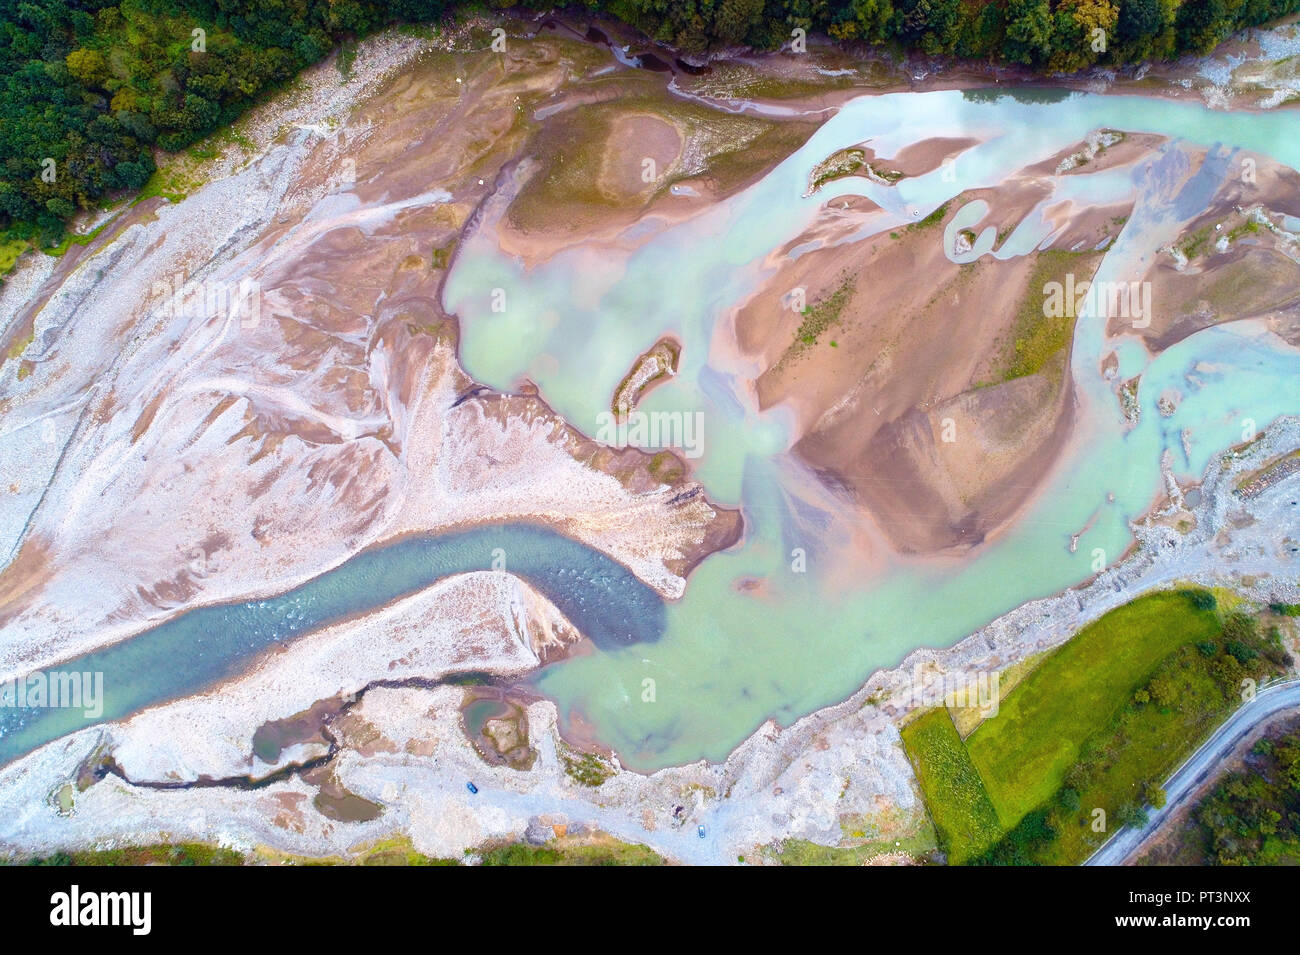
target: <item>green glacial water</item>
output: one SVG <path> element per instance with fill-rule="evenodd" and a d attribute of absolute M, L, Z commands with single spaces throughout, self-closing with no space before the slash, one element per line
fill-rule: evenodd
<path fill-rule="evenodd" d="M 488 228 L 467 239 L 445 289 L 445 305 L 463 319 L 463 362 L 475 378 L 507 391 L 529 376 L 552 406 L 587 434 L 598 434 L 613 390 L 636 356 L 669 331 L 685 343 L 679 375 L 644 401 L 643 411 L 700 415 L 702 433 L 694 471 L 715 501 L 744 508 L 747 532 L 741 545 L 706 560 L 693 572 L 683 599 L 669 604 L 610 558 L 547 530 L 518 524 L 404 541 L 361 554 L 299 588 L 275 597 L 189 611 L 139 635 L 65 664 L 59 671 L 103 673 L 103 697 L 96 711 L 0 706 L 0 764 L 73 730 L 201 690 L 240 671 L 257 654 L 318 627 L 388 603 L 451 573 L 493 569 L 498 551 L 597 644 L 598 652 L 551 665 L 535 681 L 568 719 L 579 714 L 630 766 L 646 769 L 726 754 L 770 715 L 784 723 L 851 694 L 877 668 L 894 665 L 914 647 L 950 645 L 1009 609 L 1088 578 L 1097 552 L 1113 563 L 1131 542 L 1127 522 L 1146 510 L 1158 488 L 1160 453 L 1170 448 L 1179 473 L 1199 476 L 1212 455 L 1282 414 L 1300 412 L 1300 354 L 1255 324 L 1201 331 L 1152 360 L 1132 342 L 1118 346 L 1123 376 L 1142 375 L 1140 426 L 1126 431 L 1115 397 L 1097 369 L 1105 345 L 1101 319 L 1080 319 L 1072 355 L 1079 411 L 1073 448 L 1013 530 L 960 561 L 861 563 L 859 517 L 833 497 L 788 453 L 790 421 L 780 408 L 759 413 L 746 387 L 755 372 L 729 350 L 726 317 L 764 279 L 763 258 L 801 233 L 827 198 L 860 191 L 884 208 L 880 230 L 916 220 L 965 189 L 995 185 L 1017 170 L 1057 153 L 1099 127 L 1154 132 L 1214 148 L 1208 161 L 1189 176 L 1184 154 L 1172 145 L 1136 169 L 1067 176 L 1049 200 L 1117 201 L 1133 195 L 1138 203 L 1096 278 L 1128 279 L 1203 208 L 1244 147 L 1300 168 L 1300 120 L 1293 114 L 1231 114 L 1145 98 L 1072 95 L 1045 105 L 950 92 L 863 97 L 848 104 L 798 152 L 752 187 L 683 225 L 635 227 L 643 242 L 627 255 L 596 246 L 572 248 L 529 272 L 499 251 Z M 885 188 L 860 180 L 832 182 L 816 198 L 802 198 L 810 168 L 830 153 L 870 138 L 879 156 L 924 139 L 955 135 L 986 140 L 957 159 L 955 183 L 936 172 Z M 982 234 L 973 254 L 1021 255 L 1050 240 L 1049 224 L 1032 212 L 995 254 Z M 1185 396 L 1172 418 L 1159 416 L 1154 403 L 1166 388 Z M 494 288 L 506 293 L 505 313 L 491 310 Z M 959 226 L 976 225 L 980 208 L 960 213 Z"/>
<path fill-rule="evenodd" d="M 1151 360 L 1135 343 L 1119 343 L 1122 375 L 1142 374 L 1140 425 L 1127 431 L 1111 386 L 1100 375 L 1104 319 L 1084 317 L 1077 323 L 1072 362 L 1078 400 L 1077 439 L 1030 508 L 1011 530 L 961 562 L 893 560 L 884 568 L 859 565 L 848 548 L 857 518 L 825 493 L 789 452 L 789 420 L 779 408 L 760 414 L 745 387 L 753 372 L 725 347 L 727 314 L 763 281 L 764 257 L 801 233 L 828 198 L 862 193 L 886 210 L 879 230 L 916 220 L 964 190 L 997 185 L 1015 172 L 1073 146 L 1098 127 L 1159 133 L 1174 141 L 1138 167 L 1061 178 L 1046 205 L 1071 197 L 1090 203 L 1136 198 L 1136 208 L 1102 262 L 1097 281 L 1135 280 L 1163 244 L 1202 211 L 1224 178 L 1239 175 L 1238 149 L 1249 149 L 1300 169 L 1300 120 L 1295 113 L 1233 114 L 1165 100 L 1072 94 L 1046 105 L 955 91 L 863 97 L 844 106 L 803 148 L 752 187 L 687 223 L 659 229 L 639 224 L 640 245 L 625 255 L 592 245 L 572 248 L 530 271 L 498 250 L 488 228 L 467 240 L 445 289 L 445 306 L 463 319 L 462 358 L 469 373 L 494 387 L 511 390 L 526 375 L 556 410 L 588 434 L 596 434 L 614 388 L 636 356 L 668 332 L 685 343 L 679 376 L 646 398 L 643 411 L 699 413 L 704 424 L 695 473 L 715 501 L 743 507 L 748 529 L 742 545 L 704 561 L 692 574 L 684 598 L 669 605 L 664 639 L 560 662 L 545 669 L 535 681 L 567 717 L 578 714 L 633 767 L 651 769 L 705 757 L 719 760 L 769 716 L 784 723 L 850 695 L 875 669 L 896 664 L 914 647 L 947 647 L 1011 608 L 1089 578 L 1098 553 L 1113 564 L 1132 542 L 1127 522 L 1146 511 L 1159 487 L 1160 454 L 1171 448 L 1179 474 L 1199 477 L 1212 455 L 1283 414 L 1300 412 L 1300 353 L 1252 322 L 1200 332 Z M 802 198 L 810 168 L 833 151 L 870 139 L 877 155 L 887 156 L 928 137 L 969 137 L 984 141 L 956 159 L 954 182 L 937 171 L 886 188 L 859 179 L 830 182 L 816 197 Z M 1021 255 L 1051 240 L 1050 227 L 1036 211 L 1026 218 L 995 255 Z M 1212 147 L 1208 161 L 1190 175 L 1179 141 Z M 1185 397 L 1172 418 L 1160 417 L 1154 403 L 1166 388 Z M 505 290 L 506 312 L 491 310 L 493 289 Z M 1183 450 L 1182 429 L 1190 431 L 1190 457 Z M 1075 553 L 1068 546 L 1071 535 L 1082 532 Z M 991 248 L 981 235 L 975 254 Z"/>

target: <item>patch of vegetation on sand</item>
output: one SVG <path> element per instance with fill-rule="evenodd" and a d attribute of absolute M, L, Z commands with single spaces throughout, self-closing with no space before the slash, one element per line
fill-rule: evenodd
<path fill-rule="evenodd" d="M 594 91 L 607 87 L 615 98 L 553 117 L 539 131 L 533 147 L 542 167 L 521 190 L 509 209 L 510 222 L 522 230 L 553 230 L 557 215 L 587 217 L 642 208 L 678 181 L 707 173 L 722 190 L 739 183 L 793 151 L 803 140 L 786 142 L 787 137 L 771 135 L 792 124 L 719 112 L 695 103 L 674 99 L 649 76 L 633 74 L 589 86 Z M 675 159 L 662 158 L 652 166 L 655 175 L 645 182 L 644 153 L 616 134 L 621 122 L 633 119 L 675 132 L 681 142 Z M 616 189 L 609 175 L 612 169 L 623 169 L 636 181 L 634 190 L 629 182 Z"/>
<path fill-rule="evenodd" d="M 1207 249 L 1211 235 L 1211 228 L 1207 225 L 1195 231 L 1180 241 L 1176 247 L 1189 262 Z"/>
<path fill-rule="evenodd" d="M 1218 320 L 1229 319 L 1257 312 L 1280 294 L 1288 298 L 1295 294 L 1290 282 L 1280 277 L 1272 264 L 1263 267 L 1256 258 L 1246 258 L 1226 263 L 1216 269 L 1217 275 L 1201 288 L 1198 300 L 1186 304 L 1202 310 L 1201 299 L 1208 306 L 1211 316 Z M 1295 275 L 1293 267 L 1281 270 Z"/>
<path fill-rule="evenodd" d="M 660 451 L 652 456 L 647 465 L 647 471 L 652 478 L 663 484 L 674 484 L 682 479 L 685 474 L 685 468 L 682 462 L 670 451 Z"/>
<path fill-rule="evenodd" d="M 795 333 L 795 340 L 783 356 L 780 363 L 798 355 L 816 344 L 819 336 L 833 326 L 839 323 L 844 309 L 849 303 L 853 295 L 855 276 L 850 276 L 830 295 L 804 308 L 802 313 L 804 317 Z"/>
<path fill-rule="evenodd" d="M 893 184 L 905 178 L 904 174 L 896 170 L 882 168 L 878 169 L 866 160 L 866 151 L 859 147 L 851 147 L 836 152 L 820 162 L 810 173 L 810 194 L 818 191 L 822 185 L 835 180 L 861 174 L 872 180 Z"/>
<path fill-rule="evenodd" d="M 451 240 L 442 246 L 434 248 L 431 253 L 431 268 L 444 270 L 449 267 L 457 244 L 457 240 L 454 236 Z"/>
<path fill-rule="evenodd" d="M 1004 382 L 1046 371 L 1055 376 L 1063 375 L 1065 364 L 1063 359 L 1072 340 L 1077 302 L 1067 302 L 1060 316 L 1047 314 L 1045 288 L 1055 281 L 1065 286 L 1067 274 L 1074 273 L 1076 285 L 1090 279 L 1100 258 L 1100 253 L 1048 250 L 1037 253 L 1037 260 L 1030 275 L 1005 347 L 995 362 L 998 380 Z"/>
<path fill-rule="evenodd" d="M 450 866 L 458 864 L 458 860 L 428 856 L 416 850 L 407 836 L 396 836 L 388 839 L 381 840 L 368 846 L 360 857 L 356 860 L 358 864 L 366 866 Z"/>
<path fill-rule="evenodd" d="M 982 780 L 945 707 L 939 707 L 925 712 L 908 723 L 901 731 L 904 746 L 914 767 L 935 829 L 938 846 L 946 853 L 951 864 L 959 864 L 982 851 L 998 839 L 1004 828 Z"/>
<path fill-rule="evenodd" d="M 182 170 L 184 160 L 179 156 L 164 168 L 156 169 L 132 201 L 134 205 L 151 198 L 161 197 L 172 203 L 178 203 L 185 199 L 187 194 L 195 189 L 202 182 L 185 174 Z"/>
<path fill-rule="evenodd" d="M 365 844 L 347 857 L 336 856 L 311 857 L 283 853 L 264 847 L 247 853 L 197 842 L 167 843 L 101 850 L 60 851 L 45 857 L 6 860 L 0 859 L 0 864 L 59 866 L 217 865 L 222 866 L 255 865 L 331 866 L 454 866 L 464 864 L 464 859 L 429 856 L 415 849 L 408 835 L 396 835 Z M 663 865 L 665 860 L 645 845 L 624 843 L 603 832 L 558 837 L 539 847 L 526 843 L 495 843 L 465 852 L 484 865 Z"/>
<path fill-rule="evenodd" d="M 1005 696 L 1027 675 L 1034 669 L 1043 658 L 1044 654 L 1034 654 L 1000 671 L 998 675 L 998 691 L 1001 696 Z M 963 739 L 967 738 L 987 716 L 987 710 L 978 706 L 952 707 L 949 712 L 956 728 Z"/>
<path fill-rule="evenodd" d="M 243 865 L 286 865 L 310 867 L 327 866 L 454 866 L 462 864 L 462 859 L 429 856 L 415 849 L 409 837 L 403 833 L 353 847 L 348 856 L 304 856 L 281 852 L 264 846 L 256 848 L 244 858 Z"/>
<path fill-rule="evenodd" d="M 563 836 L 540 846 L 534 846 L 527 843 L 513 843 L 479 850 L 480 864 L 489 866 L 512 865 L 537 866 L 657 866 L 665 864 L 665 860 L 647 846 L 622 842 L 604 834 L 588 836 Z"/>
<path fill-rule="evenodd" d="M 1141 407 L 1138 397 L 1140 384 L 1140 375 L 1124 381 L 1120 386 L 1118 395 L 1122 413 L 1127 421 L 1135 423 L 1140 419 Z"/>
<path fill-rule="evenodd" d="M 566 775 L 582 785 L 592 787 L 599 787 L 616 773 L 613 766 L 605 759 L 595 754 L 578 751 L 567 747 L 561 747 L 559 754 L 564 764 Z"/>
<path fill-rule="evenodd" d="M 19 359 L 26 349 L 35 340 L 35 332 L 33 328 L 29 334 L 13 343 L 6 354 L 6 360 Z"/>
<path fill-rule="evenodd" d="M 716 144 L 702 174 L 708 176 L 719 194 L 726 195 L 740 188 L 780 162 L 800 148 L 816 128 L 815 124 L 787 120 L 774 123 L 747 141 L 733 146 Z"/>
<path fill-rule="evenodd" d="M 951 202 L 944 203 L 923 218 L 905 227 L 905 231 L 917 231 L 926 229 L 939 224 L 945 219 Z"/>
<path fill-rule="evenodd" d="M 1251 234 L 1258 233 L 1260 227 L 1259 222 L 1253 219 L 1248 219 L 1228 231 L 1227 237 L 1230 242 L 1246 234 Z"/>
<path fill-rule="evenodd" d="M 787 839 L 782 841 L 766 853 L 768 857 L 782 865 L 795 866 L 858 866 L 886 850 L 864 846 L 840 847 L 823 845 L 803 839 Z"/>
<path fill-rule="evenodd" d="M 855 845 L 827 846 L 804 839 L 785 839 L 773 846 L 764 849 L 764 856 L 783 865 L 794 866 L 860 866 L 879 856 L 895 853 L 903 853 L 918 859 L 927 855 L 936 845 L 934 830 L 927 823 L 917 832 L 894 839 L 878 839 Z"/>
<path fill-rule="evenodd" d="M 859 148 L 847 148 L 834 153 L 816 165 L 810 173 L 810 191 L 814 192 L 826 183 L 855 174 L 866 165 L 864 149 Z"/>
<path fill-rule="evenodd" d="M 43 249 L 50 256 L 60 257 L 68 252 L 72 245 L 85 246 L 96 239 L 109 223 L 105 222 L 85 233 L 78 234 L 66 231 L 60 243 Z"/>
<path fill-rule="evenodd" d="M 49 856 L 21 860 L 22 864 L 42 866 L 88 866 L 203 865 L 227 866 L 244 864 L 244 856 L 235 850 L 194 842 L 160 844 L 99 850 L 78 850 L 57 852 Z"/>

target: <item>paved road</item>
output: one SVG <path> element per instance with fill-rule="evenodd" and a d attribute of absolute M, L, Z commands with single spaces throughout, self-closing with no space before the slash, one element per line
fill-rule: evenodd
<path fill-rule="evenodd" d="M 1244 738 L 1266 719 L 1286 709 L 1300 708 L 1300 679 L 1271 685 L 1259 692 L 1255 699 L 1239 708 L 1169 779 L 1165 786 L 1167 801 L 1163 809 L 1150 811 L 1148 823 L 1140 829 L 1126 827 L 1119 831 L 1086 861 L 1085 865 L 1120 865 L 1147 840 L 1169 815 L 1185 805 L 1192 792 L 1213 773 L 1218 763 Z"/>

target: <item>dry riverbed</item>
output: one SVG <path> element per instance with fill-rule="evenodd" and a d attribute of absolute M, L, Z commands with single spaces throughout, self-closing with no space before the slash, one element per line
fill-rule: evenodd
<path fill-rule="evenodd" d="M 463 687 L 400 682 L 412 671 L 431 677 L 465 651 L 460 637 L 411 644 L 404 618 L 429 626 L 440 600 L 477 600 L 485 610 L 510 602 L 514 637 L 502 643 L 489 619 L 474 660 L 501 673 L 531 666 L 538 649 L 568 632 L 541 600 L 501 575 L 471 575 L 292 647 L 216 693 L 155 708 L 126 722 L 76 733 L 0 770 L 0 792 L 13 809 L 0 826 L 0 845 L 13 854 L 169 840 L 212 840 L 247 851 L 259 847 L 298 856 L 345 856 L 399 832 L 426 855 L 457 856 L 491 841 L 552 838 L 557 826 L 600 830 L 682 862 L 774 861 L 797 840 L 897 862 L 925 853 L 928 825 L 897 728 L 915 705 L 913 674 L 1005 670 L 1058 645 L 1101 614 L 1152 589 L 1190 584 L 1229 587 L 1258 602 L 1297 602 L 1300 541 L 1295 532 L 1300 484 L 1293 473 L 1251 497 L 1237 491 L 1241 480 L 1300 448 L 1300 418 L 1276 422 L 1258 440 L 1211 463 L 1194 507 L 1180 494 L 1162 502 L 1134 528 L 1139 544 L 1126 560 L 1079 587 L 1020 607 L 947 650 L 916 650 L 895 669 L 878 672 L 851 698 L 783 728 L 768 721 L 720 764 L 699 763 L 643 775 L 621 770 L 616 759 L 578 752 L 559 736 L 555 706 L 546 700 L 526 703 L 526 729 L 532 760 L 526 769 L 484 758 L 462 722 Z M 257 727 L 304 712 L 315 697 L 347 690 L 366 667 L 395 681 L 365 689 L 331 730 L 333 748 L 323 739 L 280 751 L 275 766 L 328 757 L 330 792 L 345 791 L 380 808 L 374 818 L 342 822 L 316 806 L 320 783 L 294 771 L 258 789 L 239 784 L 153 789 L 206 775 L 261 776 L 275 767 L 257 759 L 250 742 Z M 122 772 L 98 779 L 90 771 L 108 756 Z"/>

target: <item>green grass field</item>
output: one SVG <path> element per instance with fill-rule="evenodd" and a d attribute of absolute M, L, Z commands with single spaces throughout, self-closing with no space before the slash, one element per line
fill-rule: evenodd
<path fill-rule="evenodd" d="M 1182 646 L 1214 638 L 1220 626 L 1214 611 L 1196 609 L 1185 595 L 1165 592 L 1144 596 L 1101 617 L 1049 656 L 1002 701 L 998 715 L 982 723 L 966 741 L 971 760 L 989 787 L 989 795 L 1001 819 L 1010 826 L 1032 809 L 1046 802 L 1061 786 L 1069 769 L 1078 761 L 1084 740 L 1110 722 L 1132 699 L 1162 660 Z"/>
<path fill-rule="evenodd" d="M 973 764 L 946 708 L 940 707 L 924 713 L 903 728 L 902 737 L 921 784 L 936 829 L 939 845 L 947 851 L 950 864 L 959 864 L 982 851 L 998 839 L 1004 829 L 979 773 Z"/>
<path fill-rule="evenodd" d="M 12 238 L 0 235 L 0 280 L 12 270 L 18 259 L 27 248 L 29 244 L 27 240 L 18 238 Z"/>
<path fill-rule="evenodd" d="M 1262 678 L 1287 663 L 1276 634 L 1260 634 L 1257 618 L 1230 613 L 1206 593 L 1168 592 L 1148 594 L 1103 616 L 1046 656 L 1001 700 L 998 714 L 981 722 L 963 742 L 946 707 L 924 712 L 901 730 L 932 820 L 951 864 L 972 861 L 1077 864 L 1148 800 L 1161 798 L 1157 789 L 1166 776 L 1239 703 L 1238 686 L 1243 677 Z M 1106 832 L 1092 831 L 1093 809 L 1106 810 Z"/>

